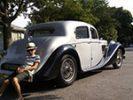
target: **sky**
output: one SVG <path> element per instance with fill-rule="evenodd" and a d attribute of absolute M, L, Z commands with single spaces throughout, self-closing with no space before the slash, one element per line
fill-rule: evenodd
<path fill-rule="evenodd" d="M 108 0 L 109 4 L 109 6 L 114 7 L 123 7 L 125 9 L 130 11 L 133 17 L 133 0 Z M 17 19 L 12 22 L 12 24 L 20 27 L 27 27 L 25 26 L 29 23 L 27 22 L 31 22 L 29 18 L 24 18 L 23 15 L 19 15 L 21 16 L 17 17 Z"/>
<path fill-rule="evenodd" d="M 109 4 L 109 6 L 114 7 L 112 6 L 119 7 L 123 7 L 125 9 L 130 11 L 133 17 L 133 0 L 108 0 Z"/>

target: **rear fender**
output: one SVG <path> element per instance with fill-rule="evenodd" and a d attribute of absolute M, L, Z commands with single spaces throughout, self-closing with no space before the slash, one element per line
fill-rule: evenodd
<path fill-rule="evenodd" d="M 44 80 L 44 76 L 46 80 L 48 80 L 53 79 L 57 77 L 59 72 L 59 65 L 58 67 L 59 62 L 61 59 L 63 55 L 68 54 L 72 55 L 76 60 L 78 64 L 79 65 L 80 65 L 80 62 L 79 57 L 76 51 L 72 45 L 65 45 L 61 46 L 55 50 L 52 54 L 48 59 L 42 68 L 36 73 L 35 77 L 37 78 L 39 77 L 36 77 L 41 75 L 43 78 Z M 77 67 L 80 68 L 79 66 Z"/>

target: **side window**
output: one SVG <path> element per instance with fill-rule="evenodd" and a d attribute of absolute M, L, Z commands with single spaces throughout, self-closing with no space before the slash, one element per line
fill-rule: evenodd
<path fill-rule="evenodd" d="M 81 26 L 76 28 L 76 33 L 75 31 L 76 35 L 76 38 L 79 39 L 85 38 L 89 38 L 89 34 L 88 27 L 86 26 Z"/>
<path fill-rule="evenodd" d="M 93 28 L 90 28 L 91 34 L 93 39 L 97 39 L 98 37 L 97 31 Z"/>

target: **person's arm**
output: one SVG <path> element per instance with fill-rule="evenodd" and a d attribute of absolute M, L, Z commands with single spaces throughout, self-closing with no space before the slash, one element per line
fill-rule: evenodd
<path fill-rule="evenodd" d="M 24 71 L 29 71 L 27 70 L 31 71 L 37 69 L 37 68 L 40 63 L 41 62 L 35 62 L 32 66 L 28 67 L 25 68 Z"/>

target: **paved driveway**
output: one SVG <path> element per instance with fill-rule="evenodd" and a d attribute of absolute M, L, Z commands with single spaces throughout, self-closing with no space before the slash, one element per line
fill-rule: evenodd
<path fill-rule="evenodd" d="M 126 53 L 126 58 L 124 61 L 123 67 L 121 69 L 113 70 L 111 66 L 101 71 L 91 72 L 89 72 L 83 75 L 72 85 L 68 87 L 63 88 L 59 88 L 51 82 L 42 83 L 36 84 L 23 85 L 23 94 L 25 98 L 25 100 L 133 100 L 133 50 L 127 50 Z M 9 100 L 13 99 L 14 100 L 16 97 L 16 93 L 12 87 L 10 85 L 10 88 L 6 90 L 6 91 L 2 97 L 0 98 L 4 100 Z"/>

